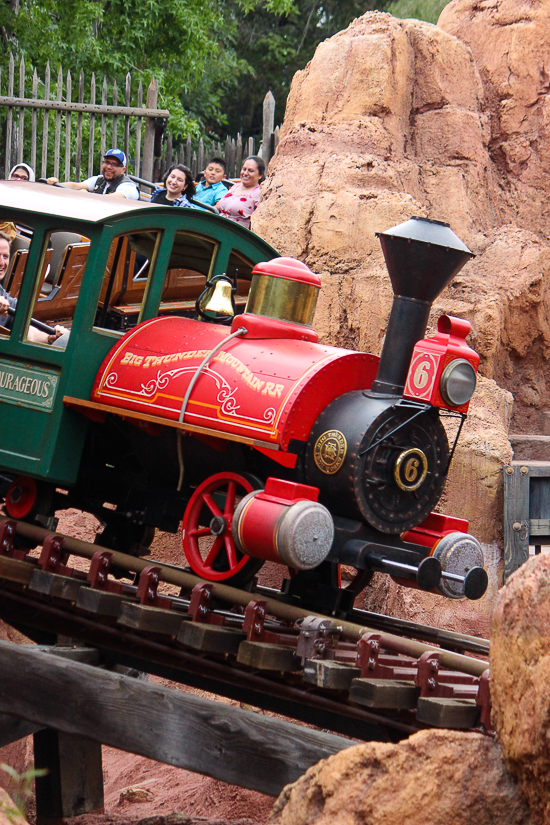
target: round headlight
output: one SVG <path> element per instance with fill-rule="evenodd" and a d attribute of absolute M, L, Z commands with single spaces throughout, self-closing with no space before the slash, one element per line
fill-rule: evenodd
<path fill-rule="evenodd" d="M 441 377 L 440 386 L 440 392 L 443 399 L 448 405 L 458 407 L 468 402 L 471 398 L 475 390 L 476 384 L 476 372 L 472 365 L 465 359 L 455 359 L 446 366 Z"/>

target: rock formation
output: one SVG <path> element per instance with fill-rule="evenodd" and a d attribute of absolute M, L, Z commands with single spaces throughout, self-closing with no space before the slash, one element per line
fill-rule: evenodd
<path fill-rule="evenodd" d="M 438 315 L 445 312 L 469 319 L 473 327 L 468 341 L 481 355 L 481 380 L 472 407 L 472 416 L 452 464 L 443 510 L 468 518 L 495 570 L 499 563 L 499 532 L 502 521 L 502 468 L 513 456 L 507 436 L 514 393 L 512 431 L 539 433 L 544 411 L 550 408 L 550 389 L 544 376 L 550 352 L 550 245 L 546 238 L 550 217 L 546 205 L 547 134 L 545 61 L 550 40 L 550 5 L 522 0 L 455 0 L 446 7 L 438 26 L 376 12 L 364 14 L 346 29 L 320 45 L 308 66 L 294 78 L 277 151 L 271 162 L 262 202 L 253 219 L 253 228 L 282 253 L 297 256 L 321 275 L 323 288 L 314 322 L 322 341 L 379 353 L 390 309 L 391 289 L 376 234 L 416 214 L 446 221 L 476 254 L 434 304 L 428 334 L 434 333 Z M 389 582 L 367 597 L 369 607 L 385 606 L 407 616 L 406 598 Z M 422 610 L 429 610 L 434 621 L 446 621 L 431 597 L 422 597 Z M 489 607 L 482 608 L 481 632 L 488 631 Z"/>
<path fill-rule="evenodd" d="M 528 825 L 530 819 L 527 807 L 518 794 L 514 782 L 505 770 L 498 745 L 493 740 L 478 734 L 444 731 L 423 731 L 398 744 L 370 743 L 347 749 L 309 769 L 297 782 L 286 787 L 274 806 L 268 825 L 354 825 L 359 822 L 371 825 L 450 825 L 487 825 L 495 823 L 510 825 Z"/>
<path fill-rule="evenodd" d="M 455 0 L 444 8 L 437 25 L 468 45 L 481 78 L 484 92 L 483 110 L 490 122 L 489 152 L 493 167 L 498 170 L 501 189 L 501 199 L 512 222 L 530 231 L 534 228 L 547 238 L 550 230 L 550 214 L 547 197 L 550 184 L 550 101 L 549 97 L 550 13 L 547 3 L 528 0 L 486 0 L 480 3 L 473 0 Z"/>
<path fill-rule="evenodd" d="M 491 654 L 491 686 L 493 706 L 493 720 L 508 769 L 519 779 L 537 822 L 546 823 L 550 820 L 550 754 L 548 746 L 550 735 L 550 558 L 546 553 L 531 559 L 514 573 L 500 595 L 494 612 Z"/>

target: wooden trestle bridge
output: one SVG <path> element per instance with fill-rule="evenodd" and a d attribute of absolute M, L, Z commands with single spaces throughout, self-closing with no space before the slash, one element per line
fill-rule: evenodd
<path fill-rule="evenodd" d="M 0 746 L 33 733 L 36 767 L 48 767 L 48 775 L 37 780 L 37 821 L 73 816 L 102 807 L 101 743 L 276 796 L 315 762 L 362 740 L 396 741 L 429 726 L 475 730 L 491 734 L 488 641 L 356 610 L 347 619 L 311 614 L 271 589 L 258 587 L 253 593 L 202 581 L 178 567 L 135 558 L 15 520 L 0 519 L 0 619 L 21 630 L 39 646 L 0 643 Z M 301 722 L 315 725 L 316 729 L 147 683 L 141 674 L 153 674 Z M 165 595 L 161 582 L 176 585 L 177 595 Z M 112 572 L 131 580 L 132 585 L 114 577 Z"/>

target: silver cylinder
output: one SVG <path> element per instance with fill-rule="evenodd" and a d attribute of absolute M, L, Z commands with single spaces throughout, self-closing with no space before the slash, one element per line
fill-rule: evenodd
<path fill-rule="evenodd" d="M 308 570 L 316 567 L 325 560 L 331 548 L 334 537 L 334 523 L 331 515 L 325 507 L 317 502 L 307 501 L 300 501 L 291 505 L 279 518 L 277 526 L 276 541 L 278 554 L 282 562 L 290 567 L 302 570 Z"/>

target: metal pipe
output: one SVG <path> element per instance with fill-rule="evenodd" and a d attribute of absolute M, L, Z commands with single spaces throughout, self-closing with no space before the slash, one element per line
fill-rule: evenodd
<path fill-rule="evenodd" d="M 403 392 L 415 344 L 424 336 L 432 303 L 394 294 L 392 307 L 383 346 L 376 378 L 372 385 L 372 392 L 399 394 Z"/>
<path fill-rule="evenodd" d="M 181 570 L 177 570 L 150 559 L 145 560 L 57 533 L 53 533 L 39 526 L 16 520 L 3 518 L 0 523 L 7 520 L 12 521 L 17 525 L 17 534 L 41 544 L 48 535 L 55 535 L 65 540 L 65 549 L 71 553 L 91 559 L 96 552 L 112 552 L 112 564 L 126 569 L 131 572 L 139 573 L 152 564 L 162 569 L 164 581 L 191 591 L 195 585 L 204 583 L 203 579 Z M 480 676 L 488 667 L 488 663 L 408 639 L 382 632 L 381 637 L 381 645 L 385 648 L 417 659 L 425 652 L 439 652 L 441 665 L 446 668 Z M 312 616 L 323 618 L 328 616 L 312 611 L 306 610 L 273 598 L 266 598 L 267 612 L 285 621 L 294 622 L 298 619 Z M 245 608 L 252 599 L 257 598 L 256 594 L 243 591 L 236 588 L 212 582 L 213 595 L 217 598 Z M 361 626 L 341 619 L 333 619 L 334 626 L 342 626 L 343 636 L 358 642 L 365 633 L 380 632 L 373 628 Z"/>

